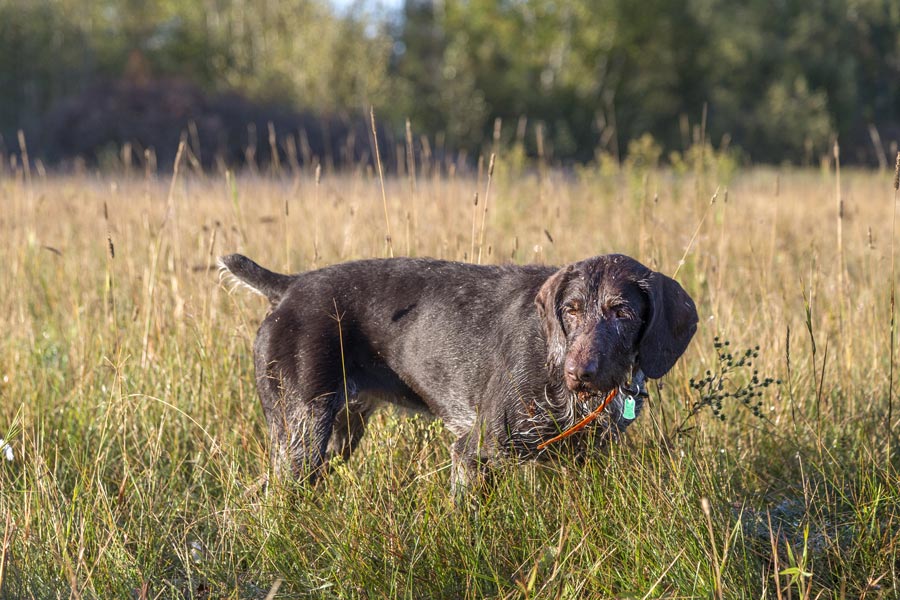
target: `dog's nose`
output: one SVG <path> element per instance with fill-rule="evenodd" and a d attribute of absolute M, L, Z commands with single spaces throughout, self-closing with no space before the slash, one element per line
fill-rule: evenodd
<path fill-rule="evenodd" d="M 580 362 L 571 360 L 566 362 L 566 370 L 569 377 L 574 380 L 585 383 L 590 383 L 595 379 L 598 369 L 598 365 L 597 361 Z"/>

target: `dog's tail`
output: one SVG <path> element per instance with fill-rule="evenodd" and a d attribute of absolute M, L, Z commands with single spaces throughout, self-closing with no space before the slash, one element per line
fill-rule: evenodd
<path fill-rule="evenodd" d="M 253 291 L 267 297 L 273 305 L 279 302 L 294 279 L 292 276 L 275 273 L 264 268 L 245 256 L 238 254 L 232 254 L 218 258 L 218 264 L 223 274 L 230 274 L 240 284 L 247 286 Z"/>

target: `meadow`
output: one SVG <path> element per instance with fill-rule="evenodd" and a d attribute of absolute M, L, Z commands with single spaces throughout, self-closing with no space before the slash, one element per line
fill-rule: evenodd
<path fill-rule="evenodd" d="M 61 175 L 6 165 L 0 173 L 0 435 L 13 453 L 0 452 L 0 598 L 900 598 L 900 484 L 898 480 L 894 285 L 894 207 L 897 200 L 892 172 L 775 168 L 735 169 L 713 153 L 665 168 L 639 160 L 567 170 L 524 166 L 500 151 L 493 174 L 428 163 L 381 181 L 373 168 L 317 174 L 312 168 L 232 175 L 195 173 L 186 162 L 176 175 L 127 170 Z M 607 252 L 623 252 L 679 280 L 696 301 L 701 324 L 689 350 L 665 379 L 652 385 L 648 407 L 623 442 L 585 463 L 504 465 L 491 492 L 475 506 L 455 507 L 449 492 L 449 435 L 439 422 L 390 410 L 378 412 L 359 451 L 311 490 L 291 483 L 261 486 L 269 464 L 265 424 L 256 396 L 251 357 L 252 340 L 266 300 L 219 282 L 214 259 L 239 251 L 278 271 L 297 271 L 357 258 L 409 255 L 473 261 L 559 264 Z"/>

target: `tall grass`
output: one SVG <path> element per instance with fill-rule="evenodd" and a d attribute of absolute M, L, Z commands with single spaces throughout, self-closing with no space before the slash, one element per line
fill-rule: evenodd
<path fill-rule="evenodd" d="M 842 240 L 836 243 L 828 172 L 752 169 L 720 182 L 709 168 L 679 173 L 654 168 L 639 175 L 619 169 L 532 173 L 505 169 L 501 150 L 490 180 L 491 211 L 481 225 L 478 253 L 486 262 L 561 263 L 600 253 L 623 252 L 678 278 L 698 302 L 701 326 L 688 353 L 652 393 L 648 409 L 624 442 L 583 463 L 505 465 L 491 494 L 475 509 L 455 509 L 449 495 L 449 435 L 439 423 L 386 410 L 376 415 L 358 452 L 314 488 L 258 485 L 268 466 L 265 425 L 253 384 L 251 344 L 266 301 L 222 287 L 210 267 L 213 256 L 239 250 L 271 266 L 287 262 L 299 269 L 385 253 L 385 224 L 407 222 L 409 254 L 473 260 L 476 180 L 423 161 L 413 178 L 385 178 L 381 203 L 377 175 L 365 169 L 341 175 L 302 170 L 225 178 L 181 173 L 177 177 L 133 174 L 26 177 L 21 167 L 1 176 L 0 312 L 0 435 L 14 450 L 14 461 L 0 460 L 0 597 L 50 598 L 388 597 L 503 597 L 898 598 L 900 520 L 896 457 L 888 457 L 892 306 L 885 300 L 892 288 L 891 180 L 844 168 Z M 759 391 L 750 404 L 728 398 L 720 411 L 689 382 L 709 372 L 727 388 Z M 736 356 L 759 345 L 752 367 L 732 368 L 713 341 L 717 335 Z M 780 378 L 780 385 L 754 386 L 753 376 Z M 842 315 L 841 267 L 845 271 L 846 305 Z M 836 357 L 854 357 L 840 371 Z"/>

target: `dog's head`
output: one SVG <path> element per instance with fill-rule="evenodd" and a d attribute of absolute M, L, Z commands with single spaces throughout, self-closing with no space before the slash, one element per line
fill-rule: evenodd
<path fill-rule="evenodd" d="M 698 319 L 694 302 L 677 282 L 624 255 L 606 255 L 585 260 L 560 269 L 544 283 L 535 300 L 537 305 L 548 347 L 548 363 L 551 369 L 560 371 L 568 389 L 578 392 L 603 393 L 627 382 L 637 365 L 649 378 L 658 378 L 668 372 L 687 347 L 696 330 Z"/>

